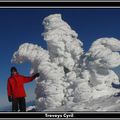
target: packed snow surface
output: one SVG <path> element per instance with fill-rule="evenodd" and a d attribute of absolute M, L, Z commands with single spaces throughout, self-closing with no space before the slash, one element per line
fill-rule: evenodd
<path fill-rule="evenodd" d="M 112 95 L 112 100 L 117 100 L 113 96 L 120 91 L 114 87 L 113 88 L 113 84 L 119 84 L 119 76 L 112 70 L 120 65 L 120 41 L 115 38 L 101 38 L 94 41 L 91 46 L 89 50 L 85 53 L 83 49 L 83 45 L 82 41 L 78 38 L 78 34 L 71 28 L 69 24 L 62 19 L 61 14 L 53 14 L 44 18 L 43 23 L 44 27 L 44 31 L 42 35 L 47 44 L 47 50 L 43 49 L 41 46 L 35 45 L 31 43 L 26 43 L 22 44 L 19 48 L 13 55 L 12 62 L 17 63 L 22 63 L 26 61 L 30 62 L 32 66 L 30 72 L 31 74 L 36 72 L 40 72 L 40 77 L 36 79 L 36 87 L 35 91 L 36 97 L 36 111 L 51 110 L 55 110 L 55 109 L 59 111 L 58 107 L 59 108 L 64 111 L 66 108 L 68 110 L 79 111 L 85 110 L 83 106 L 89 111 L 97 111 L 102 110 L 100 111 L 110 110 L 114 108 L 112 107 L 111 109 L 106 106 L 103 101 L 107 98 L 111 98 Z M 101 100 L 101 103 L 97 104 L 93 107 L 92 103 L 96 101 Z M 105 109 L 100 107 L 104 105 Z"/>

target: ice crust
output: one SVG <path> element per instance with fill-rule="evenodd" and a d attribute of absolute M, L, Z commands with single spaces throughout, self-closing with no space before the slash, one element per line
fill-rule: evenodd
<path fill-rule="evenodd" d="M 47 50 L 43 49 L 41 46 L 35 45 L 31 43 L 26 43 L 22 44 L 19 48 L 13 55 L 12 62 L 17 63 L 22 63 L 28 61 L 31 63 L 32 67 L 30 71 L 31 74 L 36 72 L 40 72 L 40 77 L 36 79 L 36 87 L 35 91 L 36 97 L 36 107 L 37 111 L 41 111 L 47 109 L 52 109 L 67 105 L 73 103 L 75 104 L 80 102 L 81 104 L 98 98 L 104 96 L 109 96 L 114 95 L 119 90 L 112 87 L 112 83 L 118 83 L 119 79 L 115 72 L 112 69 L 120 65 L 120 53 L 119 55 L 120 47 L 120 41 L 115 38 L 101 38 L 94 41 L 89 50 L 85 53 L 83 49 L 83 45 L 82 41 L 78 39 L 78 35 L 62 18 L 61 14 L 53 14 L 44 18 L 43 23 L 44 27 L 44 31 L 42 35 L 47 43 Z"/>

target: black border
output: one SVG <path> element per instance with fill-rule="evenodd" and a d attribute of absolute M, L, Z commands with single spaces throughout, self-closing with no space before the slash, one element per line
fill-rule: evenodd
<path fill-rule="evenodd" d="M 120 2 L 79 2 L 73 1 L 75 2 L 66 2 L 68 1 L 64 2 L 60 2 L 58 1 L 56 2 L 0 2 L 0 7 L 118 7 L 120 6 Z"/>
<path fill-rule="evenodd" d="M 58 1 L 56 2 L 0 2 L 0 8 L 6 8 L 4 9 L 11 8 L 48 8 L 61 8 L 62 10 L 62 6 L 64 8 L 84 8 L 82 7 L 89 8 L 100 8 L 98 7 L 103 8 L 101 7 L 108 8 L 120 8 L 120 2 L 89 2 L 62 2 Z M 45 114 L 58 115 L 69 114 L 73 113 L 73 118 L 69 118 L 69 119 L 80 118 L 93 118 L 93 119 L 97 118 L 102 119 L 109 118 L 120 118 L 120 112 L 26 112 L 22 113 L 10 112 L 0 112 L 0 119 L 3 118 L 19 118 L 24 119 L 22 118 L 34 119 L 39 118 L 54 119 L 52 118 L 56 119 L 56 117 L 48 118 L 45 117 Z M 64 117 L 61 118 L 64 119 Z M 66 117 L 65 119 L 67 119 Z"/>
<path fill-rule="evenodd" d="M 80 118 L 87 118 L 85 119 L 92 118 L 94 119 L 97 118 L 101 119 L 110 118 L 108 119 L 113 118 L 120 118 L 120 113 L 118 112 L 114 113 L 116 112 L 110 113 L 112 112 L 100 112 L 102 113 L 96 112 L 29 112 L 23 113 L 23 112 L 21 113 L 12 112 L 8 113 L 0 113 L 0 119 L 3 118 L 27 118 L 32 119 L 36 118 L 34 119 L 39 118 L 47 118 L 45 119 L 49 118 L 48 119 L 52 118 L 56 119 L 58 117 L 46 117 L 45 113 L 46 114 L 53 115 L 57 115 L 61 116 L 61 115 L 64 117 L 59 117 L 59 118 L 66 119 L 68 118 L 63 116 L 65 115 L 64 114 L 70 115 L 73 114 L 73 117 L 69 117 L 69 119 Z"/>

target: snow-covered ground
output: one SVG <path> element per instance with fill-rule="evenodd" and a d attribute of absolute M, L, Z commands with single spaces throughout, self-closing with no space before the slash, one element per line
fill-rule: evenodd
<path fill-rule="evenodd" d="M 35 106 L 30 106 L 26 108 L 26 111 L 29 112 L 35 112 L 36 110 Z"/>
<path fill-rule="evenodd" d="M 106 111 L 104 112 L 109 111 L 114 112 L 119 111 L 120 113 L 120 95 L 115 95 L 117 96 L 107 96 L 98 98 L 91 101 L 86 102 L 82 103 L 84 102 L 80 103 L 82 102 L 76 103 L 71 103 L 71 104 L 69 103 L 63 106 L 59 107 L 52 109 L 54 108 L 45 109 L 44 111 L 50 112 L 55 111 L 53 112 L 58 111 L 65 111 L 70 112 L 68 111 L 73 112 L 71 111 L 76 112 L 74 111 L 83 112 L 97 112 Z M 36 110 L 35 106 L 29 106 L 28 108 L 27 106 L 27 111 L 30 112 L 35 112 Z"/>
<path fill-rule="evenodd" d="M 63 20 L 61 14 L 53 14 L 44 18 L 43 22 L 44 28 L 44 32 L 42 35 L 47 44 L 47 50 L 43 49 L 41 46 L 35 45 L 31 43 L 26 43 L 22 44 L 19 48 L 13 55 L 12 62 L 17 63 L 22 63 L 25 61 L 30 61 L 32 66 L 30 73 L 34 73 L 38 72 L 40 73 L 40 77 L 36 79 L 36 84 L 35 95 L 36 93 L 35 107 L 36 111 L 46 111 L 44 110 L 53 111 L 114 111 L 119 110 L 119 96 L 114 96 L 120 91 L 119 87 L 116 89 L 117 84 L 119 86 L 119 78 L 117 74 L 112 70 L 120 65 L 120 40 L 113 38 L 106 38 L 108 37 L 98 39 L 93 42 L 89 50 L 85 53 L 83 49 L 83 45 L 82 41 L 78 39 L 78 34 L 72 29 L 68 23 Z"/>

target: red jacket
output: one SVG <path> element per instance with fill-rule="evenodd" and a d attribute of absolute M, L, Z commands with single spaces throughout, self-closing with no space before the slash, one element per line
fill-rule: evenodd
<path fill-rule="evenodd" d="M 7 89 L 8 96 L 12 96 L 14 98 L 26 97 L 26 95 L 24 87 L 24 83 L 32 82 L 31 81 L 35 78 L 33 77 L 26 77 L 21 75 L 17 73 L 16 75 L 12 75 L 12 76 L 8 78 Z"/>

